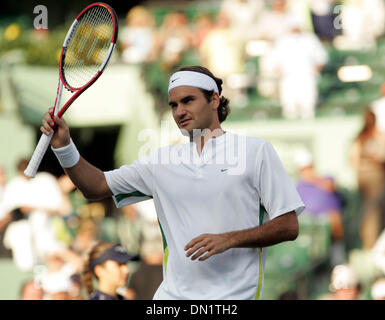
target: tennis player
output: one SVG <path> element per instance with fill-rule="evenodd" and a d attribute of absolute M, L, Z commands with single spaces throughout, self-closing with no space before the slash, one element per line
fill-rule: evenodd
<path fill-rule="evenodd" d="M 133 163 L 108 172 L 101 171 L 81 157 L 70 137 L 69 129 L 65 121 L 46 113 L 41 131 L 46 134 L 53 132 L 54 120 L 57 124 L 51 145 L 60 163 L 75 184 L 87 198 L 96 200 L 112 196 L 118 207 L 153 198 L 164 240 L 163 280 L 153 299 L 262 299 L 266 247 L 282 242 L 296 239 L 299 230 L 297 217 L 304 209 L 303 203 L 272 145 L 263 139 L 235 134 L 222 129 L 221 124 L 229 113 L 229 101 L 221 95 L 222 81 L 202 66 L 183 67 L 171 76 L 169 83 L 169 103 L 174 119 L 182 134 L 189 136 L 191 142 L 161 148 L 138 160 Z"/>

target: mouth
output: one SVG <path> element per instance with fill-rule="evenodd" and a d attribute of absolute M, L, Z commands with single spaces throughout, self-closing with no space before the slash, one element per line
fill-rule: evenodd
<path fill-rule="evenodd" d="M 184 119 L 180 121 L 179 122 L 179 126 L 182 127 L 186 126 L 191 120 L 192 119 Z"/>

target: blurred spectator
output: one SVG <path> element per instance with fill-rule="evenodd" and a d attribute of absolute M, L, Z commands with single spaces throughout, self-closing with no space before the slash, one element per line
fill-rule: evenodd
<path fill-rule="evenodd" d="M 291 21 L 290 33 L 278 39 L 272 54 L 272 60 L 278 72 L 280 78 L 279 85 L 279 93 L 283 116 L 288 119 L 294 119 L 299 117 L 303 119 L 310 119 L 314 118 L 318 94 L 318 80 L 319 74 L 323 67 L 328 62 L 328 55 L 322 44 L 314 34 L 302 32 L 298 23 L 294 20 Z"/>
<path fill-rule="evenodd" d="M 126 295 L 128 299 L 135 300 L 151 300 L 163 279 L 162 263 L 163 261 L 163 246 L 162 237 L 159 226 L 156 222 L 147 222 L 144 235 L 145 235 L 141 248 L 140 255 L 142 260 L 137 271 L 132 276 L 129 283 L 129 289 Z"/>
<path fill-rule="evenodd" d="M 258 59 L 259 69 L 259 73 L 258 90 L 259 94 L 265 97 L 275 98 L 278 94 L 276 66 L 272 58 L 272 50 L 274 45 L 277 40 L 287 34 L 290 28 L 291 19 L 287 11 L 285 0 L 273 0 L 271 3 L 271 8 L 267 8 L 262 12 L 254 29 L 254 38 L 264 44 L 265 50 Z"/>
<path fill-rule="evenodd" d="M 5 207 L 8 214 L 14 217 L 16 221 L 11 221 L 5 232 L 3 241 L 5 246 L 12 250 L 13 257 L 17 266 L 23 270 L 31 270 L 35 264 L 43 263 L 45 258 L 46 254 L 55 250 L 61 250 L 65 249 L 68 243 L 59 240 L 55 227 L 55 221 L 54 216 L 60 216 L 70 213 L 70 206 L 65 201 L 64 192 L 69 190 L 65 188 L 62 190 L 58 181 L 54 176 L 46 172 L 39 172 L 33 180 L 24 175 L 24 170 L 29 162 L 23 158 L 18 165 L 18 175 L 7 183 L 4 195 Z"/>
<path fill-rule="evenodd" d="M 383 0 L 357 0 L 353 1 L 349 0 L 344 0 L 340 6 L 340 19 L 337 20 L 337 24 L 342 30 L 342 35 L 338 36 L 334 39 L 334 44 L 338 50 L 359 50 L 373 48 L 376 44 L 376 39 L 384 33 L 385 23 L 384 25 L 385 15 L 385 4 Z"/>
<path fill-rule="evenodd" d="M 357 173 L 358 185 L 359 191 L 363 198 L 363 214 L 360 227 L 360 234 L 362 242 L 364 248 L 368 249 L 372 248 L 380 233 L 382 225 L 382 219 L 380 209 L 380 203 L 384 188 L 384 184 L 385 174 L 384 170 L 385 158 L 385 135 L 379 131 L 376 126 L 376 116 L 371 110 L 366 109 L 364 113 L 364 124 L 362 129 L 353 142 L 350 152 L 350 160 Z"/>
<path fill-rule="evenodd" d="M 47 300 L 70 300 L 71 298 L 70 292 L 71 292 L 73 284 L 72 276 L 82 271 L 83 265 L 81 257 L 70 250 L 63 250 L 61 251 L 55 251 L 46 255 L 45 263 L 46 269 L 35 277 L 40 283 L 44 291 L 45 296 L 43 297 Z"/>
<path fill-rule="evenodd" d="M 372 249 L 372 256 L 374 265 L 381 271 L 384 276 L 385 274 L 385 229 L 383 229 L 383 230 L 378 238 L 375 243 Z"/>
<path fill-rule="evenodd" d="M 229 85 L 229 77 L 234 74 L 239 74 L 245 72 L 245 62 L 244 47 L 240 38 L 237 38 L 230 26 L 230 20 L 228 15 L 223 12 L 219 12 L 216 16 L 216 21 L 215 26 L 206 36 L 199 50 L 199 54 L 202 65 L 206 66 L 224 80 L 223 87 L 223 94 L 231 99 L 239 93 L 236 89 L 232 90 Z"/>
<path fill-rule="evenodd" d="M 137 257 L 128 254 L 121 245 L 102 242 L 98 242 L 90 247 L 85 257 L 84 263 L 83 282 L 87 290 L 90 300 L 116 300 L 124 298 L 117 294 L 117 288 L 125 286 L 129 272 L 128 268 L 126 265 L 128 261 L 136 260 Z M 94 290 L 93 285 L 93 277 L 96 277 L 98 281 L 98 286 L 97 290 Z"/>
<path fill-rule="evenodd" d="M 335 265 L 343 262 L 344 258 L 344 250 L 342 242 L 344 234 L 344 228 L 341 199 L 337 193 L 337 187 L 332 177 L 324 177 L 317 174 L 314 167 L 312 156 L 307 150 L 296 154 L 295 160 L 299 169 L 299 180 L 297 184 L 297 190 L 299 193 L 306 206 L 306 212 L 315 216 L 327 216 L 331 227 L 332 245 L 332 264 Z"/>
<path fill-rule="evenodd" d="M 70 287 L 68 292 L 69 294 L 69 299 L 72 300 L 83 300 L 82 292 L 82 288 L 81 275 L 77 273 L 75 274 L 73 274 L 70 278 L 71 282 Z"/>
<path fill-rule="evenodd" d="M 271 0 L 271 8 L 267 8 L 262 12 L 257 24 L 256 29 L 256 36 L 257 38 L 274 42 L 278 39 L 287 34 L 290 28 L 291 20 L 290 16 L 287 11 L 286 4 L 286 0 Z"/>
<path fill-rule="evenodd" d="M 215 27 L 214 22 L 211 17 L 209 13 L 204 13 L 196 16 L 194 21 L 193 30 L 193 45 L 198 51 L 208 33 Z"/>
<path fill-rule="evenodd" d="M 295 159 L 299 170 L 299 180 L 297 185 L 297 189 L 302 199 L 305 203 L 307 212 L 316 215 L 320 215 L 325 214 L 329 216 L 331 225 L 333 239 L 338 240 L 342 239 L 344 234 L 342 215 L 342 207 L 341 200 L 336 192 L 337 191 L 337 187 L 332 177 L 322 177 L 317 174 L 314 167 L 312 156 L 309 152 L 304 151 L 296 155 Z"/>
<path fill-rule="evenodd" d="M 2 228 L 6 227 L 3 242 L 4 246 L 12 251 L 12 256 L 16 266 L 21 270 L 26 271 L 31 270 L 37 262 L 37 258 L 35 254 L 31 239 L 32 239 L 32 230 L 27 216 L 32 210 L 29 199 L 28 198 L 30 194 L 29 185 L 29 178 L 23 173 L 28 164 L 28 159 L 21 159 L 17 165 L 17 169 L 18 175 L 9 181 L 6 185 L 3 197 L 3 207 L 6 215 L 3 218 Z"/>
<path fill-rule="evenodd" d="M 73 206 L 70 199 L 69 195 L 72 191 L 76 189 L 76 188 L 69 176 L 65 174 L 57 178 L 57 182 L 61 191 L 62 197 L 62 202 L 59 208 L 59 214 L 62 216 L 66 216 L 70 215 L 73 211 Z"/>
<path fill-rule="evenodd" d="M 299 298 L 297 292 L 292 290 L 289 290 L 284 292 L 279 296 L 279 300 L 299 300 Z"/>
<path fill-rule="evenodd" d="M 326 41 L 330 41 L 334 39 L 338 32 L 334 26 L 336 20 L 337 14 L 333 12 L 336 0 L 310 0 L 310 7 L 313 26 L 315 34 L 322 40 Z"/>
<path fill-rule="evenodd" d="M 5 189 L 7 178 L 6 173 L 4 168 L 0 166 L 0 232 L 1 230 L 1 221 L 4 217 L 6 214 L 5 210 L 3 207 L 3 200 Z"/>
<path fill-rule="evenodd" d="M 178 12 L 172 11 L 165 16 L 162 24 L 158 32 L 160 51 L 160 60 L 163 71 L 168 72 L 180 62 L 185 52 L 193 46 L 193 35 L 188 24 L 187 16 L 182 12 Z"/>
<path fill-rule="evenodd" d="M 8 181 L 5 186 L 3 192 L 3 214 L 2 218 L 5 218 L 6 215 L 10 215 L 11 211 L 17 209 L 21 209 L 24 213 L 28 213 L 30 210 L 30 205 L 28 201 L 29 194 L 28 189 L 28 182 L 30 178 L 24 175 L 24 170 L 28 164 L 28 159 L 20 159 L 17 165 L 17 176 Z M 19 197 L 21 193 L 24 197 Z"/>
<path fill-rule="evenodd" d="M 381 277 L 375 281 L 371 287 L 371 295 L 372 299 L 377 300 L 385 300 L 385 277 Z"/>
<path fill-rule="evenodd" d="M 98 229 L 96 223 L 91 219 L 85 219 L 80 221 L 79 226 L 71 245 L 73 250 L 77 253 L 81 255 L 83 255 L 87 250 L 91 244 L 97 240 Z"/>
<path fill-rule="evenodd" d="M 371 109 L 374 113 L 376 117 L 376 122 L 377 126 L 380 131 L 385 134 L 385 83 L 383 83 L 381 87 L 381 93 L 382 97 L 376 100 L 371 103 Z"/>
<path fill-rule="evenodd" d="M 122 214 L 118 217 L 117 226 L 117 230 L 119 241 L 130 254 L 139 254 L 143 238 L 144 232 L 144 227 L 145 221 L 139 213 L 135 205 L 131 205 L 122 207 Z"/>
<path fill-rule="evenodd" d="M 239 38 L 245 41 L 253 37 L 253 35 L 258 16 L 260 15 L 264 6 L 264 1 L 260 0 L 224 0 L 221 5 L 220 10 L 229 17 L 231 29 L 234 31 L 234 36 Z"/>
<path fill-rule="evenodd" d="M 356 273 L 353 268 L 346 264 L 342 264 L 334 267 L 331 274 L 331 279 L 329 287 L 331 293 L 323 297 L 323 299 L 330 300 L 357 300 L 361 289 L 360 286 L 359 279 Z"/>
<path fill-rule="evenodd" d="M 73 273 L 75 273 L 75 268 L 71 264 L 65 265 L 63 260 L 59 256 L 55 254 L 47 255 L 46 261 L 46 265 L 47 269 L 39 275 L 39 280 L 44 291 L 45 295 L 44 294 L 45 300 L 69 300 L 69 292 L 71 284 L 71 280 L 70 278 Z"/>
<path fill-rule="evenodd" d="M 126 25 L 122 30 L 121 34 L 122 56 L 123 62 L 130 63 L 140 63 L 152 61 L 156 58 L 157 54 L 156 34 L 155 25 L 155 19 L 149 10 L 141 6 L 135 6 L 127 12 Z"/>
<path fill-rule="evenodd" d="M 29 280 L 22 284 L 20 299 L 23 300 L 43 300 L 44 294 L 44 292 L 42 288 L 33 280 Z"/>
<path fill-rule="evenodd" d="M 3 242 L 5 248 L 7 248 L 12 251 L 12 258 L 14 263 L 17 268 L 23 271 L 28 271 L 32 270 L 37 263 L 37 258 L 35 254 L 33 245 L 32 241 L 32 232 L 31 227 L 29 222 L 19 210 L 14 210 L 13 213 L 19 212 L 21 213 L 16 215 L 19 217 L 18 220 L 14 220 L 10 222 L 5 231 Z"/>
<path fill-rule="evenodd" d="M 4 168 L 0 166 L 0 257 L 8 257 L 13 254 L 12 253 L 4 247 L 3 239 L 5 231 L 6 226 L 11 222 L 12 216 L 5 211 L 3 197 L 5 189 L 7 177 L 6 178 L 6 173 Z"/>

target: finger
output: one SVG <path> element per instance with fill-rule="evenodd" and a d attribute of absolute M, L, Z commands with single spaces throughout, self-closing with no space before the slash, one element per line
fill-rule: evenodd
<path fill-rule="evenodd" d="M 187 257 L 189 257 L 194 253 L 205 245 L 203 242 L 200 242 L 196 244 L 191 248 L 189 248 L 191 249 L 187 251 L 186 256 Z"/>
<path fill-rule="evenodd" d="M 54 116 L 53 119 L 58 125 L 62 126 L 66 124 L 63 118 L 56 116 Z"/>
<path fill-rule="evenodd" d="M 208 253 L 204 255 L 205 256 L 199 258 L 198 260 L 200 261 L 204 261 L 216 253 L 213 251 L 208 251 Z"/>
<path fill-rule="evenodd" d="M 50 113 L 46 112 L 44 115 L 44 117 L 43 124 L 45 120 L 46 122 L 49 126 L 53 128 L 55 125 L 55 123 Z"/>
<path fill-rule="evenodd" d="M 47 121 L 47 120 L 44 119 L 42 122 L 42 128 L 49 133 L 52 133 L 53 132 L 53 128 L 51 127 Z"/>
<path fill-rule="evenodd" d="M 201 248 L 207 245 L 208 243 L 208 239 L 204 239 L 200 241 L 194 245 L 187 251 L 186 256 L 188 257 L 190 256 L 195 252 Z"/>
<path fill-rule="evenodd" d="M 187 250 L 192 247 L 197 243 L 201 241 L 205 238 L 205 235 L 201 235 L 193 239 L 187 244 L 186 245 L 184 249 L 185 250 Z"/>
<path fill-rule="evenodd" d="M 40 128 L 40 130 L 43 134 L 47 135 L 47 136 L 51 134 L 53 132 L 51 132 L 43 127 L 42 125 Z"/>
<path fill-rule="evenodd" d="M 196 259 L 204 254 L 204 253 L 209 252 L 209 248 L 205 246 L 206 247 L 201 248 L 198 252 L 191 257 L 192 260 L 196 260 Z"/>

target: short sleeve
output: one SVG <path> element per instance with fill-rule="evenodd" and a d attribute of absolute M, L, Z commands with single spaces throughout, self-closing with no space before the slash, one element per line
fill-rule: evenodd
<path fill-rule="evenodd" d="M 124 165 L 117 169 L 104 172 L 107 183 L 113 195 L 114 202 L 118 208 L 145 200 L 151 199 L 153 196 L 153 165 L 149 156 L 135 161 L 132 165 Z"/>
<path fill-rule="evenodd" d="M 257 162 L 256 163 L 256 172 L 254 184 L 259 194 L 261 203 L 263 205 L 269 216 L 270 220 L 275 218 L 283 214 L 293 211 L 298 215 L 305 209 L 305 205 L 299 195 L 294 184 L 289 177 L 272 145 L 268 142 L 264 142 L 264 144 L 260 149 Z"/>

